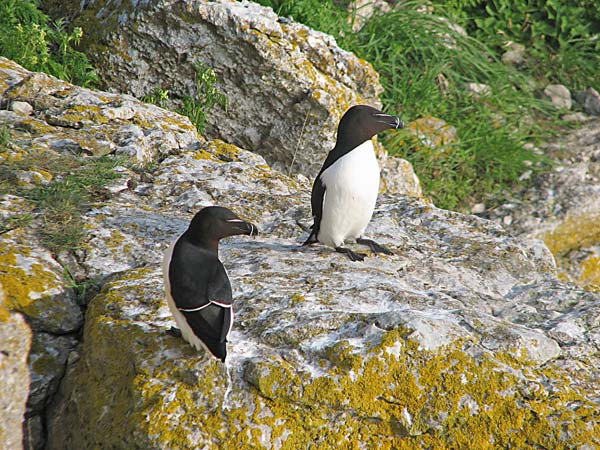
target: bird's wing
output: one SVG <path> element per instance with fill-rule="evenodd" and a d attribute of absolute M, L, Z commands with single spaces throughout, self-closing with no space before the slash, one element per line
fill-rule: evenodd
<path fill-rule="evenodd" d="M 210 263 L 211 269 L 198 273 L 189 273 L 184 267 L 180 267 L 176 270 L 168 270 L 171 281 L 171 295 L 178 309 L 183 314 L 195 335 L 202 340 L 215 356 L 223 359 L 224 355 L 226 338 L 232 324 L 232 295 L 231 286 L 225 270 L 216 257 Z"/>
<path fill-rule="evenodd" d="M 312 243 L 317 242 L 317 238 L 320 226 L 322 215 L 322 210 L 325 193 L 325 186 L 322 182 L 321 177 L 321 171 L 318 176 L 317 176 L 313 185 L 311 199 L 311 208 L 314 221 L 311 232 L 308 238 L 303 245 L 308 245 Z"/>

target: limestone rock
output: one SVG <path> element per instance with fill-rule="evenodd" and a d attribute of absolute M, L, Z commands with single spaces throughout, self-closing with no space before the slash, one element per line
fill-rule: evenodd
<path fill-rule="evenodd" d="M 281 21 L 271 9 L 247 1 L 239 2 L 228 0 L 207 1 L 155 0 L 134 3 L 97 0 L 82 3 L 78 0 L 66 2 L 47 2 L 50 9 L 55 4 L 61 14 L 64 10 L 75 11 L 74 24 L 82 26 L 85 32 L 83 46 L 98 68 L 109 89 L 141 97 L 153 93 L 158 88 L 167 89 L 176 99 L 195 94 L 193 64 L 197 59 L 213 68 L 221 80 L 219 87 L 228 96 L 228 107 L 211 109 L 207 136 L 220 139 L 262 154 L 269 163 L 283 169 L 314 177 L 328 151 L 333 148 L 337 124 L 342 114 L 353 104 L 364 103 L 380 107 L 378 96 L 382 91 L 377 74 L 367 62 L 339 48 L 332 37 L 291 21 Z"/>
<path fill-rule="evenodd" d="M 551 85 L 546 86 L 543 92 L 546 97 L 558 108 L 570 110 L 572 105 L 571 94 L 570 92 L 564 85 L 558 84 Z"/>
<path fill-rule="evenodd" d="M 490 86 L 486 84 L 470 82 L 471 83 L 467 83 L 465 87 L 467 92 L 471 93 L 475 98 L 485 97 L 491 95 L 492 91 Z"/>
<path fill-rule="evenodd" d="M 386 155 L 385 157 L 379 159 L 381 170 L 381 183 L 380 190 L 387 193 L 404 195 L 414 197 L 422 197 L 422 192 L 419 179 L 416 175 L 412 166 L 409 162 L 401 158 Z"/>
<path fill-rule="evenodd" d="M 511 205 L 504 205 L 494 210 L 487 211 L 488 216 L 500 222 L 508 214 L 512 216 L 511 232 L 522 237 L 543 239 L 557 259 L 561 277 L 587 288 L 597 289 L 600 285 L 600 216 L 600 161 L 598 147 L 600 140 L 600 121 L 595 119 L 587 122 L 571 133 L 553 141 L 542 145 L 540 149 L 545 155 L 557 161 L 555 169 L 539 176 L 534 181 L 532 187 L 519 194 L 519 199 L 514 199 Z"/>
<path fill-rule="evenodd" d="M 581 91 L 576 94 L 577 102 L 581 103 L 586 113 L 591 115 L 600 116 L 600 94 L 593 88 L 588 88 L 587 90 Z"/>
<path fill-rule="evenodd" d="M 496 224 L 476 217 L 440 210 L 419 200 L 383 195 L 368 233 L 393 250 L 395 257 L 371 257 L 359 265 L 321 246 L 299 249 L 302 238 L 298 222 L 308 215 L 308 185 L 297 185 L 266 166 L 260 157 L 215 140 L 205 147 L 200 158 L 192 150 L 171 156 L 160 165 L 151 184 L 139 187 L 139 192 L 123 191 L 110 203 L 88 213 L 98 236 L 110 231 L 119 233 L 119 251 L 90 255 L 86 264 L 105 272 L 111 269 L 121 272 L 109 277 L 102 291 L 89 305 L 81 360 L 69 369 L 51 413 L 49 449 L 63 449 L 121 445 L 151 448 L 234 448 L 253 446 L 301 446 L 314 442 L 326 449 L 353 442 L 351 436 L 372 436 L 367 445 L 408 439 L 418 449 L 425 434 L 438 431 L 459 418 L 452 411 L 468 396 L 473 411 L 508 409 L 525 418 L 535 406 L 530 402 L 566 389 L 588 409 L 593 409 L 596 342 L 591 335 L 579 334 L 567 345 L 555 339 L 557 322 L 574 320 L 587 330 L 600 320 L 600 309 L 590 296 L 553 280 L 554 261 L 545 247 L 512 239 Z M 256 239 L 237 237 L 224 242 L 221 253 L 234 287 L 236 318 L 226 367 L 165 332 L 174 324 L 163 298 L 160 267 L 161 250 L 186 227 L 193 211 L 212 202 L 228 205 L 266 231 Z M 553 442 L 573 442 L 586 426 L 565 403 L 551 406 L 549 416 L 569 417 L 577 431 L 569 437 L 553 435 L 554 423 L 548 419 L 534 426 Z M 447 399 L 449 409 L 440 408 L 430 395 L 442 383 L 455 383 L 461 395 Z M 564 378 L 574 353 L 584 362 L 577 378 Z M 396 378 L 414 387 L 406 391 L 392 387 Z M 482 442 L 500 435 L 480 430 Z M 453 371 L 441 361 L 458 361 Z M 556 370 L 550 380 L 544 375 L 550 366 Z M 400 424 L 396 408 L 405 408 Z M 144 255 L 143 265 L 136 255 Z"/>
<path fill-rule="evenodd" d="M 505 52 L 501 57 L 501 59 L 504 64 L 518 66 L 522 65 L 525 61 L 525 47 L 521 44 L 512 42 L 506 47 L 508 48 Z"/>
<path fill-rule="evenodd" d="M 37 343 L 48 350 L 31 358 L 35 392 L 28 430 L 47 423 L 47 449 L 118 448 L 170 449 L 273 448 L 409 447 L 442 446 L 451 441 L 482 449 L 491 442 L 509 443 L 516 448 L 534 446 L 578 448 L 593 443 L 598 435 L 597 411 L 600 398 L 598 374 L 600 295 L 575 288 L 556 279 L 554 260 L 543 243 L 512 238 L 499 224 L 477 217 L 441 210 L 421 200 L 398 195 L 381 194 L 367 234 L 394 251 L 392 257 L 368 255 L 364 263 L 355 263 L 323 246 L 300 247 L 310 222 L 310 181 L 288 177 L 268 166 L 264 158 L 225 142 L 198 138 L 179 116 L 145 106 L 129 96 L 129 110 L 106 124 L 130 131 L 136 116 L 145 133 L 131 133 L 132 164 L 147 130 L 172 130 L 156 135 L 166 154 L 157 151 L 152 169 L 117 168 L 124 177 L 106 188 L 110 195 L 84 212 L 86 239 L 72 257 L 79 273 L 103 283 L 100 293 L 88 304 L 83 343 L 68 354 L 66 372 L 52 401 L 36 393 L 53 392 L 70 343 L 40 334 Z M 226 366 L 166 332 L 174 323 L 164 300 L 160 266 L 163 249 L 185 229 L 196 210 L 210 204 L 226 205 L 259 226 L 263 234 L 256 238 L 238 237 L 225 240 L 220 253 L 233 284 L 236 315 Z M 21 259 L 14 263 L 6 256 L 11 270 L 39 270 L 58 277 L 56 262 L 37 248 L 28 226 L 3 233 L 2 243 Z M 44 133 L 30 135 L 12 124 L 23 117 L 11 111 L 1 116 L 12 128 L 9 158 L 26 148 L 50 157 L 57 152 L 31 143 L 54 141 L 64 127 L 43 120 Z M 62 94 L 46 95 L 46 84 L 38 84 L 40 94 L 32 96 L 33 118 L 51 102 L 57 102 L 60 117 Z M 69 109 L 106 95 L 63 85 L 61 92 L 72 96 Z M 5 196 L 0 212 L 3 218 L 25 208 L 23 198 Z M 21 70 L 5 62 L 0 86 L 18 85 Z M 98 122 L 91 120 L 69 135 L 74 142 Z M 44 373 L 43 358 L 54 354 L 53 365 Z M 73 331 L 75 321 L 61 331 L 45 326 L 54 333 Z M 40 404 L 46 404 L 47 418 L 36 414 Z M 113 106 L 103 103 L 100 123 Z"/>
<path fill-rule="evenodd" d="M 80 309 L 75 300 L 73 291 L 66 286 L 63 275 L 63 269 L 41 245 L 35 244 L 37 240 L 30 231 L 18 229 L 4 233 L 0 242 L 0 259 L 3 268 L 0 272 L 0 290 L 4 293 L 6 306 L 11 309 L 25 314 L 34 329 L 57 334 L 72 332 L 80 328 L 83 322 L 83 317 Z M 0 197 L 0 206 L 5 212 L 10 208 L 15 208 L 15 201 L 8 196 Z"/>
<path fill-rule="evenodd" d="M 352 13 L 351 22 L 353 31 L 357 32 L 361 29 L 365 22 L 377 12 L 383 13 L 391 11 L 391 5 L 386 0 L 354 0 L 348 4 L 347 9 Z"/>
<path fill-rule="evenodd" d="M 422 147 L 426 147 L 436 152 L 438 158 L 443 157 L 445 153 L 451 151 L 448 145 L 456 142 L 458 139 L 457 131 L 455 127 L 438 118 L 430 116 L 426 116 L 411 122 L 406 125 L 406 130 L 418 140 L 418 146 Z"/>
<path fill-rule="evenodd" d="M 132 97 L 96 91 L 75 86 L 42 73 L 31 73 L 10 60 L 0 57 L 0 107 L 15 102 L 26 102 L 33 107 L 32 116 L 27 116 L 11 111 L 0 111 L 0 126 L 8 125 L 15 134 L 13 154 L 20 149 L 19 142 L 23 139 L 39 151 L 58 152 L 69 152 L 86 155 L 97 156 L 113 153 L 129 156 L 139 162 L 148 162 L 159 155 L 163 156 L 189 146 L 199 141 L 194 128 L 187 118 L 138 101 Z M 8 155 L 3 151 L 0 156 L 4 159 Z"/>
<path fill-rule="evenodd" d="M 19 450 L 23 448 L 23 440 L 22 425 L 24 420 L 29 387 L 29 372 L 27 362 L 27 357 L 31 342 L 31 332 L 29 327 L 21 314 L 8 311 L 4 294 L 0 289 L 0 377 L 1 381 L 0 386 L 0 448 Z"/>

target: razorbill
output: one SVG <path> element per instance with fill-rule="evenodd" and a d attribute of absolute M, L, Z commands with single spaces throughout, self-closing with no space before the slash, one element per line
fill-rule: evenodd
<path fill-rule="evenodd" d="M 357 243 L 367 245 L 375 253 L 392 254 L 389 250 L 369 239 L 364 238 L 363 234 L 373 214 L 379 188 L 380 172 L 371 138 L 378 133 L 387 129 L 397 129 L 405 126 L 399 117 L 386 114 L 370 106 L 358 105 L 350 108 L 341 119 L 338 127 L 336 145 L 329 153 L 313 184 L 311 202 L 314 221 L 311 233 L 303 245 L 308 245 L 319 242 L 334 248 L 338 252 L 346 254 L 352 261 L 363 261 L 366 254 L 356 253 L 342 246 L 347 239 L 356 239 Z"/>
<path fill-rule="evenodd" d="M 241 219 L 228 208 L 213 206 L 200 210 L 193 218 L 188 228 L 166 251 L 163 260 L 163 272 L 166 297 L 169 308 L 174 317 L 183 338 L 198 350 L 203 348 L 224 362 L 226 355 L 226 347 L 227 337 L 233 322 L 232 293 L 230 282 L 226 271 L 218 256 L 219 239 L 235 235 L 255 235 L 259 233 L 256 226 Z"/>

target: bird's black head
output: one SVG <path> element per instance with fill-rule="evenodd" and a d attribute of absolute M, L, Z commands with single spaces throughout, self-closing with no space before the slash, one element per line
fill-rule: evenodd
<path fill-rule="evenodd" d="M 226 237 L 237 235 L 248 235 L 253 236 L 258 234 L 258 228 L 253 224 L 243 220 L 230 210 L 224 207 L 213 206 L 204 208 L 197 213 L 192 220 L 186 232 L 188 239 L 193 243 L 217 251 L 219 240 Z"/>
<path fill-rule="evenodd" d="M 376 134 L 385 130 L 403 128 L 404 124 L 399 117 L 386 114 L 375 108 L 365 105 L 358 105 L 350 108 L 341 119 L 338 127 L 337 136 L 337 145 L 342 145 L 346 147 L 353 148 L 372 138 Z"/>

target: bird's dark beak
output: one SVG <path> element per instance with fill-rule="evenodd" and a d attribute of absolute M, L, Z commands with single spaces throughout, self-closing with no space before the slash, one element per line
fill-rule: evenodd
<path fill-rule="evenodd" d="M 378 113 L 373 115 L 375 116 L 377 122 L 385 124 L 389 126 L 390 128 L 399 129 L 404 127 L 404 123 L 399 117 L 382 113 Z"/>
<path fill-rule="evenodd" d="M 242 234 L 252 236 L 256 236 L 259 232 L 257 226 L 249 222 L 244 221 L 240 219 L 233 219 L 227 221 L 233 225 L 234 230 L 238 232 L 237 234 Z"/>

